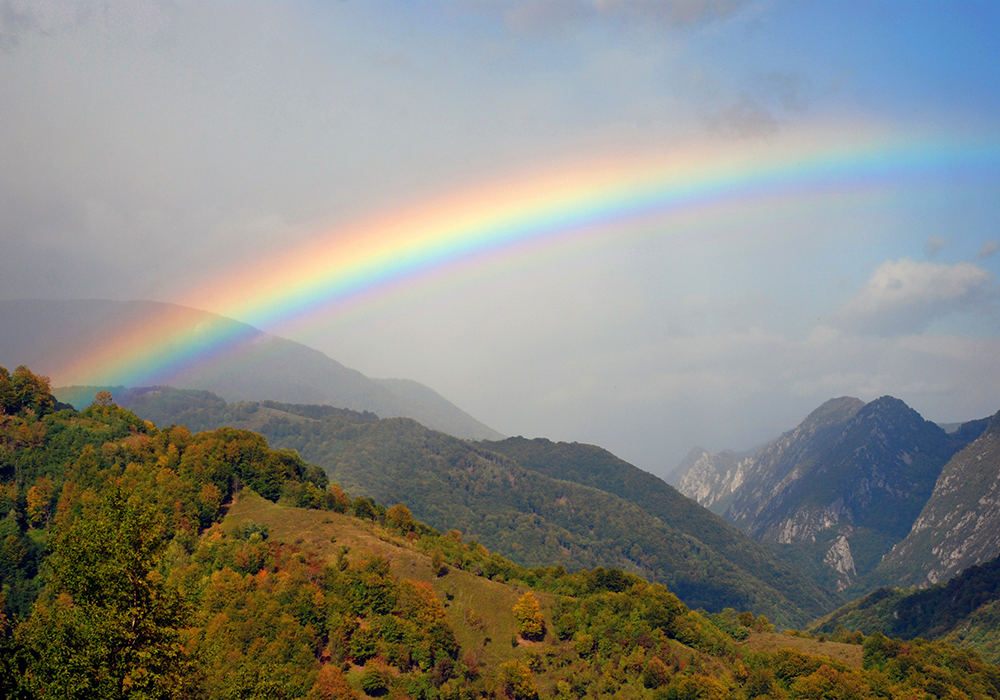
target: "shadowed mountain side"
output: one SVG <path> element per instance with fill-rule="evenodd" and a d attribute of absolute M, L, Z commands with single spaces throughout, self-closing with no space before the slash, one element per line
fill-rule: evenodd
<path fill-rule="evenodd" d="M 879 565 L 873 575 L 873 582 L 909 586 L 921 586 L 946 580 L 969 566 L 1000 556 L 1000 412 L 994 415 L 981 435 L 953 457 L 941 471 L 931 495 L 905 538 L 895 546 Z"/>
<path fill-rule="evenodd" d="M 725 514 L 726 519 L 759 538 L 765 528 L 756 521 L 764 510 L 774 505 L 775 498 L 781 502 L 783 492 L 789 485 L 798 481 L 822 451 L 830 446 L 842 432 L 845 425 L 865 405 L 862 401 L 847 396 L 827 401 L 808 415 L 800 425 L 765 446 L 743 465 L 743 480 L 735 489 L 731 503 Z"/>
<path fill-rule="evenodd" d="M 882 588 L 842 607 L 815 623 L 810 631 L 821 633 L 833 633 L 839 626 L 869 635 L 877 631 L 890 637 L 936 639 L 943 639 L 957 645 L 976 649 L 990 663 L 1000 662 L 1000 639 L 996 633 L 1000 622 L 1000 559 L 995 559 L 968 568 L 947 582 L 919 590 Z"/>
<path fill-rule="evenodd" d="M 626 462 L 600 447 L 576 443 L 554 443 L 546 439 L 528 440 L 519 436 L 502 441 L 480 443 L 515 460 L 522 466 L 556 479 L 571 481 L 612 493 L 638 506 L 667 525 L 687 532 L 753 576 L 778 589 L 798 606 L 810 614 L 817 615 L 837 604 L 839 598 L 780 560 L 766 548 L 748 537 L 721 517 L 710 512 L 682 494 L 661 479 Z"/>
<path fill-rule="evenodd" d="M 905 537 L 931 495 L 945 462 L 985 429 L 985 419 L 956 425 L 950 433 L 926 420 L 900 400 L 886 395 L 867 404 L 848 396 L 829 400 L 811 413 L 800 425 L 736 464 L 731 456 L 706 454 L 692 463 L 680 481 L 680 490 L 707 506 L 729 501 L 724 517 L 818 583 L 842 591 L 867 592 L 877 584 L 901 585 L 908 578 L 871 578 L 876 567 L 893 546 Z"/>
<path fill-rule="evenodd" d="M 21 300 L 0 302 L 0 325 L 20 331 L 0 336 L 0 365 L 13 367 L 24 363 L 53 378 L 54 384 L 65 384 L 66 371 L 82 358 L 95 357 L 105 344 L 125 331 L 138 328 L 151 329 L 143 342 L 155 343 L 164 358 L 184 350 L 199 338 L 229 338 L 215 349 L 178 368 L 165 371 L 157 377 L 157 384 L 215 392 L 229 401 L 272 400 L 302 404 L 325 404 L 374 412 L 383 417 L 407 416 L 433 428 L 465 438 L 492 439 L 503 437 L 428 388 L 407 380 L 372 380 L 307 346 L 262 332 L 253 327 L 222 316 L 180 306 L 147 301 L 63 300 Z M 126 382 L 112 367 L 94 378 L 95 383 L 115 387 Z M 185 341 L 176 340 L 177 334 L 154 338 L 156 329 L 167 326 L 186 330 Z M 74 387 L 73 397 L 85 394 L 94 387 Z M 71 392 L 58 389 L 56 395 L 66 397 Z"/>

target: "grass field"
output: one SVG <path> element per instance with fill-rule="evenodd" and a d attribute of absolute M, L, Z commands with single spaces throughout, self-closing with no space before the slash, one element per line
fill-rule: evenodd
<path fill-rule="evenodd" d="M 790 648 L 803 653 L 828 657 L 835 661 L 850 667 L 860 669 L 862 665 L 862 647 L 858 645 L 853 645 L 794 636 L 786 634 L 768 633 L 752 633 L 748 639 L 744 642 L 745 646 L 757 651 L 774 651 L 781 648 Z"/>

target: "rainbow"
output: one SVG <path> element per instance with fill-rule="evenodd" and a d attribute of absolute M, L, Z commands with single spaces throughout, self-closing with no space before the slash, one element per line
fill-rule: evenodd
<path fill-rule="evenodd" d="M 273 333 L 315 324 L 342 324 L 419 293 L 420 289 L 503 260 L 512 265 L 526 257 L 564 252 L 578 245 L 627 245 L 630 240 L 694 229 L 714 217 L 747 217 L 763 204 L 808 208 L 819 199 L 842 194 L 875 193 L 956 176 L 995 175 L 1000 161 L 1000 141 L 987 139 L 853 129 L 848 131 L 816 129 L 739 147 L 716 142 L 645 155 L 603 157 L 560 163 L 558 167 L 456 192 L 316 234 L 287 252 L 218 275 L 177 301 L 181 305 L 208 310 Z M 166 313 L 132 328 L 54 374 L 58 384 L 119 383 L 142 386 L 234 348 L 249 337 L 250 329 L 223 324 L 192 328 L 186 313 Z"/>

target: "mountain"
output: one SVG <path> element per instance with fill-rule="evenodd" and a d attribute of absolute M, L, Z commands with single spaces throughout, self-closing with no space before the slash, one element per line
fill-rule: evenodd
<path fill-rule="evenodd" d="M 688 463 L 676 483 L 678 490 L 713 512 L 720 515 L 724 513 L 732 501 L 733 494 L 743 482 L 743 461 L 736 452 L 729 450 L 714 454 L 697 447 L 697 457 L 691 459 L 695 452 L 690 453 L 687 459 Z"/>
<path fill-rule="evenodd" d="M 984 563 L 971 566 L 946 582 L 918 590 L 882 588 L 833 612 L 813 625 L 810 630 L 817 633 L 833 633 L 838 626 L 870 635 L 877 631 L 891 637 L 906 639 L 944 639 L 956 644 L 975 649 L 992 663 L 1000 663 L 1000 637 L 996 634 L 1000 626 L 1000 559 L 995 558 Z"/>
<path fill-rule="evenodd" d="M 423 521 L 438 529 L 455 529 L 525 566 L 558 565 L 574 570 L 599 566 L 624 569 L 663 583 L 690 605 L 716 611 L 726 607 L 759 611 L 784 625 L 801 624 L 833 608 L 839 600 L 774 559 L 737 530 L 681 496 L 663 482 L 596 447 L 547 444 L 567 455 L 567 460 L 549 460 L 536 471 L 498 450 L 511 449 L 519 443 L 470 443 L 436 432 L 407 419 L 387 419 L 329 407 L 279 404 L 275 402 L 228 404 L 208 394 L 162 388 L 125 396 L 126 405 L 144 418 L 158 415 L 164 426 L 193 418 L 199 427 L 224 425 L 258 431 L 277 447 L 293 448 L 307 460 L 324 468 L 344 488 L 386 504 L 404 503 Z M 584 457 L 594 464 L 593 478 L 581 484 L 565 478 Z M 626 476 L 629 485 L 615 484 Z"/>
<path fill-rule="evenodd" d="M 361 411 L 368 410 L 384 417 L 407 416 L 433 428 L 461 437 L 495 439 L 503 437 L 428 388 L 409 380 L 373 380 L 302 344 L 280 338 L 225 317 L 177 305 L 145 301 L 124 302 L 97 300 L 21 300 L 0 302 L 0 327 L 18 330 L 0 335 L 0 365 L 12 367 L 24 364 L 61 382 L 61 374 L 84 358 L 97 358 L 108 341 L 128 332 L 155 334 L 161 327 L 173 330 L 157 340 L 165 357 L 197 344 L 198 339 L 231 338 L 195 363 L 164 371 L 158 382 L 182 388 L 212 391 L 230 401 L 271 400 L 307 404 L 327 404 Z M 115 369 L 108 369 L 95 379 L 101 386 L 57 388 L 56 396 L 82 409 L 99 388 L 112 388 L 117 395 L 123 388 Z M 148 335 L 141 335 L 141 342 L 151 342 Z"/>
<path fill-rule="evenodd" d="M 673 468 L 663 479 L 668 483 L 676 487 L 679 481 L 690 468 L 702 455 L 707 453 L 705 449 L 697 445 L 686 455 L 684 459 Z"/>
<path fill-rule="evenodd" d="M 1000 411 L 987 421 L 986 429 L 943 467 L 930 496 L 906 537 L 896 545 L 880 564 L 874 575 L 875 580 L 898 582 L 893 585 L 921 586 L 947 580 L 962 570 L 1000 555 Z M 970 432 L 974 432 L 984 421 L 975 421 Z"/>
<path fill-rule="evenodd" d="M 630 464 L 597 446 L 574 443 L 555 443 L 543 438 L 528 440 L 521 436 L 500 441 L 480 443 L 515 460 L 522 466 L 556 479 L 570 481 L 603 490 L 638 506 L 670 527 L 687 532 L 758 579 L 780 590 L 799 607 L 808 612 L 827 609 L 836 603 L 836 597 L 801 574 L 790 565 L 780 560 L 765 547 L 748 538 L 722 518 L 697 505 L 663 480 Z"/>
<path fill-rule="evenodd" d="M 723 516 L 824 585 L 843 590 L 853 585 L 870 585 L 865 579 L 894 544 L 903 539 L 928 500 L 944 464 L 983 428 L 982 421 L 967 424 L 951 433 L 926 420 L 900 400 L 886 396 L 866 404 L 851 397 L 832 399 L 815 410 L 797 427 L 734 465 L 719 456 L 702 456 L 680 480 L 685 493 L 709 503 L 729 500 Z M 727 478 L 720 478 L 721 466 L 726 468 Z"/>

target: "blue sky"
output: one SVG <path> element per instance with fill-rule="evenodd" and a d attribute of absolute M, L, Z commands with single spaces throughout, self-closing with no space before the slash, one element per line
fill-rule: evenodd
<path fill-rule="evenodd" d="M 860 131 L 981 141 L 985 149 L 1000 142 L 1000 6 L 996 3 L 569 0 L 504 2 L 120 3 L 0 1 L 0 298 L 99 298 L 177 300 L 225 268 L 250 262 L 348 222 L 580 159 L 682 150 L 779 152 L 805 133 L 813 144 L 849 142 Z M 789 428 L 824 399 L 847 394 L 870 400 L 888 392 L 935 421 L 971 419 L 1000 410 L 1000 251 L 1000 166 L 993 150 L 977 168 L 946 166 L 846 195 L 812 199 L 806 209 L 769 204 L 746 215 L 666 236 L 645 230 L 607 245 L 485 268 L 478 280 L 457 279 L 346 326 L 331 318 L 292 335 L 370 376 L 421 380 L 502 433 L 598 443 L 647 469 L 664 474 L 693 446 L 745 448 Z"/>

